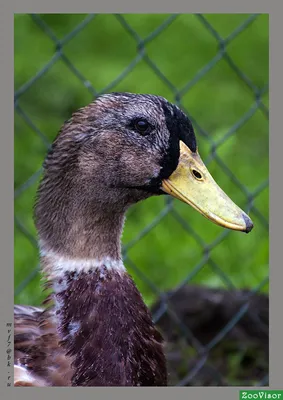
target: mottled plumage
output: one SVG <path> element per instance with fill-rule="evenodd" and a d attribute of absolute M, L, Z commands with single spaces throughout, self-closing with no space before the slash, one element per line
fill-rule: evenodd
<path fill-rule="evenodd" d="M 27 306 L 19 306 L 17 304 L 14 308 L 14 330 L 15 334 L 14 343 L 14 359 L 15 365 L 20 367 L 15 369 L 14 382 L 15 386 L 70 386 L 71 378 L 73 372 L 70 365 L 70 359 L 59 344 L 59 339 L 56 326 L 56 317 L 53 310 L 48 310 L 43 308 Z"/>

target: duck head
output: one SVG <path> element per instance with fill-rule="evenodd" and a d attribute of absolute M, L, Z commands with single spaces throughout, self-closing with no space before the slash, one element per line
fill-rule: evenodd
<path fill-rule="evenodd" d="M 53 144 L 44 164 L 45 172 L 40 186 L 35 213 L 37 226 L 41 242 L 48 247 L 65 254 L 79 254 L 83 256 L 91 256 L 95 239 L 101 242 L 98 251 L 119 259 L 120 249 L 119 236 L 122 229 L 124 214 L 130 205 L 153 195 L 169 194 L 192 206 L 211 221 L 226 228 L 247 232 L 253 228 L 252 220 L 223 192 L 213 179 L 199 156 L 196 140 L 192 124 L 188 118 L 179 108 L 160 96 L 125 93 L 111 93 L 99 97 L 89 105 L 75 112 L 70 120 L 65 123 Z"/>

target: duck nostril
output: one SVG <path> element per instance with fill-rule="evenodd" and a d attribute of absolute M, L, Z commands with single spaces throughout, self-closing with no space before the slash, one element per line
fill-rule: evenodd
<path fill-rule="evenodd" d="M 194 176 L 198 179 L 201 179 L 202 177 L 202 176 L 197 170 L 193 169 L 192 171 Z"/>

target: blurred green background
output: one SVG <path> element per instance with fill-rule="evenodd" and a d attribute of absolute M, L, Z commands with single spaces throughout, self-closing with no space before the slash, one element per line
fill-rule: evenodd
<path fill-rule="evenodd" d="M 15 303 L 39 305 L 44 297 L 40 284 L 40 275 L 34 272 L 39 260 L 32 214 L 34 198 L 39 178 L 29 181 L 30 177 L 40 169 L 46 153 L 48 142 L 52 141 L 62 124 L 76 109 L 90 103 L 95 93 L 107 91 L 124 91 L 159 94 L 174 102 L 181 101 L 181 105 L 193 118 L 200 153 L 216 181 L 237 204 L 249 213 L 256 227 L 249 235 L 224 230 L 204 218 L 191 208 L 177 201 L 167 203 L 163 197 L 152 198 L 135 206 L 129 211 L 123 236 L 123 243 L 128 249 L 125 263 L 148 304 L 154 300 L 156 292 L 174 288 L 185 281 L 216 287 L 257 288 L 268 275 L 268 93 L 269 40 L 268 15 L 251 16 L 242 14 L 175 15 L 97 15 L 93 17 L 81 14 L 55 14 L 32 16 L 15 14 L 15 90 L 16 94 L 15 125 Z M 123 76 L 112 84 L 124 70 Z M 260 289 L 267 292 L 267 284 Z M 78 25 L 78 29 L 66 38 Z M 46 66 L 43 74 L 37 75 Z M 36 77 L 32 84 L 26 84 Z"/>

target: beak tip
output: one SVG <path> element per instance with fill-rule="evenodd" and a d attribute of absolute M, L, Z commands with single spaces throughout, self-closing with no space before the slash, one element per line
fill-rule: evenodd
<path fill-rule="evenodd" d="M 245 233 L 249 233 L 253 228 L 254 225 L 253 224 L 252 220 L 245 214 L 243 214 L 243 218 L 245 222 L 246 226 Z"/>

